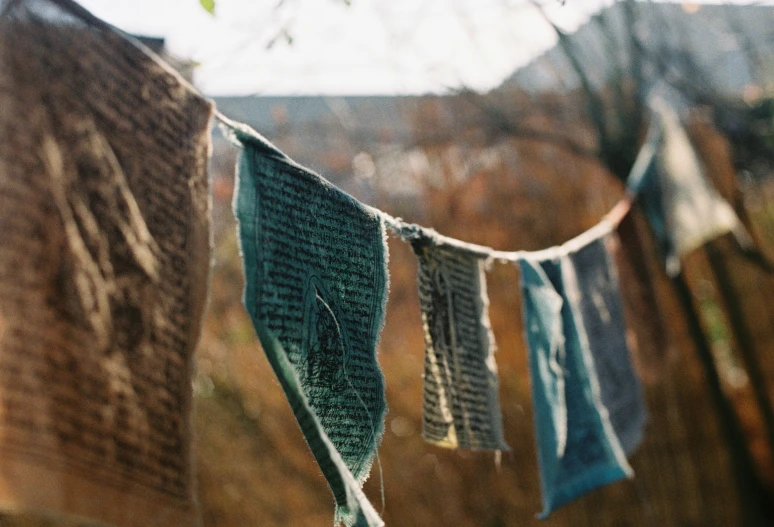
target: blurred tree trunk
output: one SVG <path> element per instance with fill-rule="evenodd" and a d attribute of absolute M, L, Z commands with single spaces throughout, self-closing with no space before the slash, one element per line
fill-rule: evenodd
<path fill-rule="evenodd" d="M 756 468 L 754 459 L 738 416 L 731 402 L 723 389 L 721 378 L 711 349 L 710 342 L 702 325 L 700 316 L 693 302 L 693 294 L 682 273 L 671 279 L 672 287 L 681 308 L 703 372 L 711 403 L 729 453 L 743 515 L 744 525 L 755 526 L 767 526 L 774 525 L 774 497 L 762 480 Z M 636 228 L 636 224 L 626 222 L 623 226 L 628 226 L 622 234 L 630 237 L 627 245 L 641 248 L 643 254 L 645 244 L 642 237 L 652 234 Z M 639 212 L 636 207 L 630 214 Z M 738 310 L 737 315 L 742 316 Z"/>
<path fill-rule="evenodd" d="M 738 417 L 730 401 L 723 390 L 716 363 L 693 301 L 691 290 L 681 273 L 671 279 L 675 292 L 686 317 L 690 334 L 694 342 L 698 359 L 703 368 L 706 382 L 719 424 L 729 449 L 743 514 L 744 526 L 770 526 L 774 524 L 774 497 L 768 491 L 757 473 L 753 459 Z"/>
<path fill-rule="evenodd" d="M 774 458 L 774 412 L 769 394 L 768 383 L 751 334 L 749 330 L 739 294 L 736 290 L 726 262 L 726 256 L 721 248 L 721 240 L 708 242 L 705 248 L 709 263 L 720 293 L 734 339 L 737 343 L 741 358 L 751 386 L 757 407 L 763 423 L 770 457 Z"/>

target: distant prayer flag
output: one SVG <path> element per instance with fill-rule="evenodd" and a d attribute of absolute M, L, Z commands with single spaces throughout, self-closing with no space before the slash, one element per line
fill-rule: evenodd
<path fill-rule="evenodd" d="M 653 120 L 647 141 L 627 184 L 630 190 L 639 197 L 639 201 L 656 236 L 669 275 L 674 276 L 680 271 L 680 258 L 700 247 L 708 241 L 725 233 L 733 232 L 742 245 L 750 245 L 749 236 L 730 204 L 722 198 L 707 179 L 698 157 L 676 111 L 660 98 L 655 98 L 651 103 Z"/>

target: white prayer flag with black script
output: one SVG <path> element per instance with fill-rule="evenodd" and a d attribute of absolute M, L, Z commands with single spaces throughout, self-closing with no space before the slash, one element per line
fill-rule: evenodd
<path fill-rule="evenodd" d="M 502 434 L 502 420 L 499 401 L 497 369 L 494 358 L 495 344 L 489 321 L 486 285 L 482 260 L 455 248 L 444 246 L 432 246 L 421 240 L 413 243 L 419 262 L 419 295 L 425 338 L 424 409 L 423 436 L 427 441 L 446 447 L 456 448 L 508 450 Z"/>

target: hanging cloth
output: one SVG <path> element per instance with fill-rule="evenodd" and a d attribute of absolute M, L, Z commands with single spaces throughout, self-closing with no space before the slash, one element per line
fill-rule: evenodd
<path fill-rule="evenodd" d="M 0 503 L 4 510 L 61 514 L 124 527 L 187 526 L 198 524 L 191 459 L 192 358 L 199 336 L 208 288 L 210 254 L 209 193 L 207 171 L 212 105 L 158 59 L 69 1 L 28 0 L 0 3 L 0 321 Z"/>
<path fill-rule="evenodd" d="M 633 170 L 627 185 L 630 191 L 637 196 L 658 242 L 669 275 L 674 276 L 680 271 L 680 258 L 700 247 L 708 241 L 728 232 L 733 232 L 742 245 L 750 246 L 750 238 L 733 209 L 717 192 L 706 178 L 699 159 L 681 122 L 677 112 L 662 99 L 657 97 L 650 102 L 653 113 L 651 129 L 643 153 L 638 159 L 640 170 Z"/>
<path fill-rule="evenodd" d="M 509 450 L 502 436 L 502 421 L 498 392 L 497 366 L 494 359 L 495 343 L 489 320 L 484 261 L 456 248 L 445 246 L 431 246 L 426 238 L 412 243 L 419 262 L 419 296 L 425 339 L 424 405 L 423 436 L 427 441 L 444 447 L 476 449 Z"/>
<path fill-rule="evenodd" d="M 566 246 L 542 251 L 539 257 L 524 256 L 520 261 L 524 324 L 529 350 L 529 362 L 543 503 L 542 519 L 547 517 L 550 512 L 589 491 L 604 485 L 633 475 L 604 405 L 589 342 L 578 301 L 581 295 L 577 270 Z"/>
<path fill-rule="evenodd" d="M 567 259 L 573 268 L 576 288 L 572 289 L 578 295 L 570 299 L 577 319 L 584 327 L 600 389 L 602 403 L 608 413 L 612 426 L 625 453 L 630 456 L 642 441 L 647 415 L 641 384 L 634 371 L 626 338 L 626 327 L 617 271 L 610 248 L 616 241 L 614 235 L 610 234 L 593 242 L 577 251 L 568 254 Z"/>
<path fill-rule="evenodd" d="M 337 518 L 350 525 L 363 510 L 373 511 L 368 503 L 360 501 L 359 510 L 352 510 L 350 475 L 358 488 L 367 477 L 383 431 L 386 408 L 384 380 L 376 360 L 376 345 L 384 320 L 387 286 L 387 250 L 383 223 L 377 215 L 315 174 L 295 164 L 251 129 L 245 127 L 232 130 L 242 147 L 234 204 L 246 280 L 244 300 L 260 339 L 289 400 L 308 443 L 334 493 L 338 507 Z M 368 513 L 368 525 L 379 525 L 378 516 Z M 331 447 L 341 463 L 330 462 Z"/>

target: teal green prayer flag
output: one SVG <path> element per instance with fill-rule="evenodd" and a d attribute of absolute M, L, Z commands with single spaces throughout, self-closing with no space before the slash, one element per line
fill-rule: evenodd
<path fill-rule="evenodd" d="M 338 519 L 350 525 L 381 525 L 381 521 L 359 488 L 368 475 L 383 431 L 386 406 L 383 377 L 376 360 L 376 345 L 384 320 L 388 276 L 384 224 L 377 214 L 315 174 L 294 163 L 256 133 L 246 127 L 233 133 L 243 146 L 234 203 L 246 280 L 244 300 L 264 349 L 286 393 L 304 435 L 336 497 Z"/>
<path fill-rule="evenodd" d="M 334 493 L 337 505 L 336 520 L 358 527 L 382 527 L 384 523 L 368 500 L 339 453 L 326 434 L 305 396 L 294 367 L 288 359 L 287 353 L 272 332 L 259 321 L 254 324 L 265 351 L 283 389 L 287 395 L 289 402 L 310 447 Z"/>

